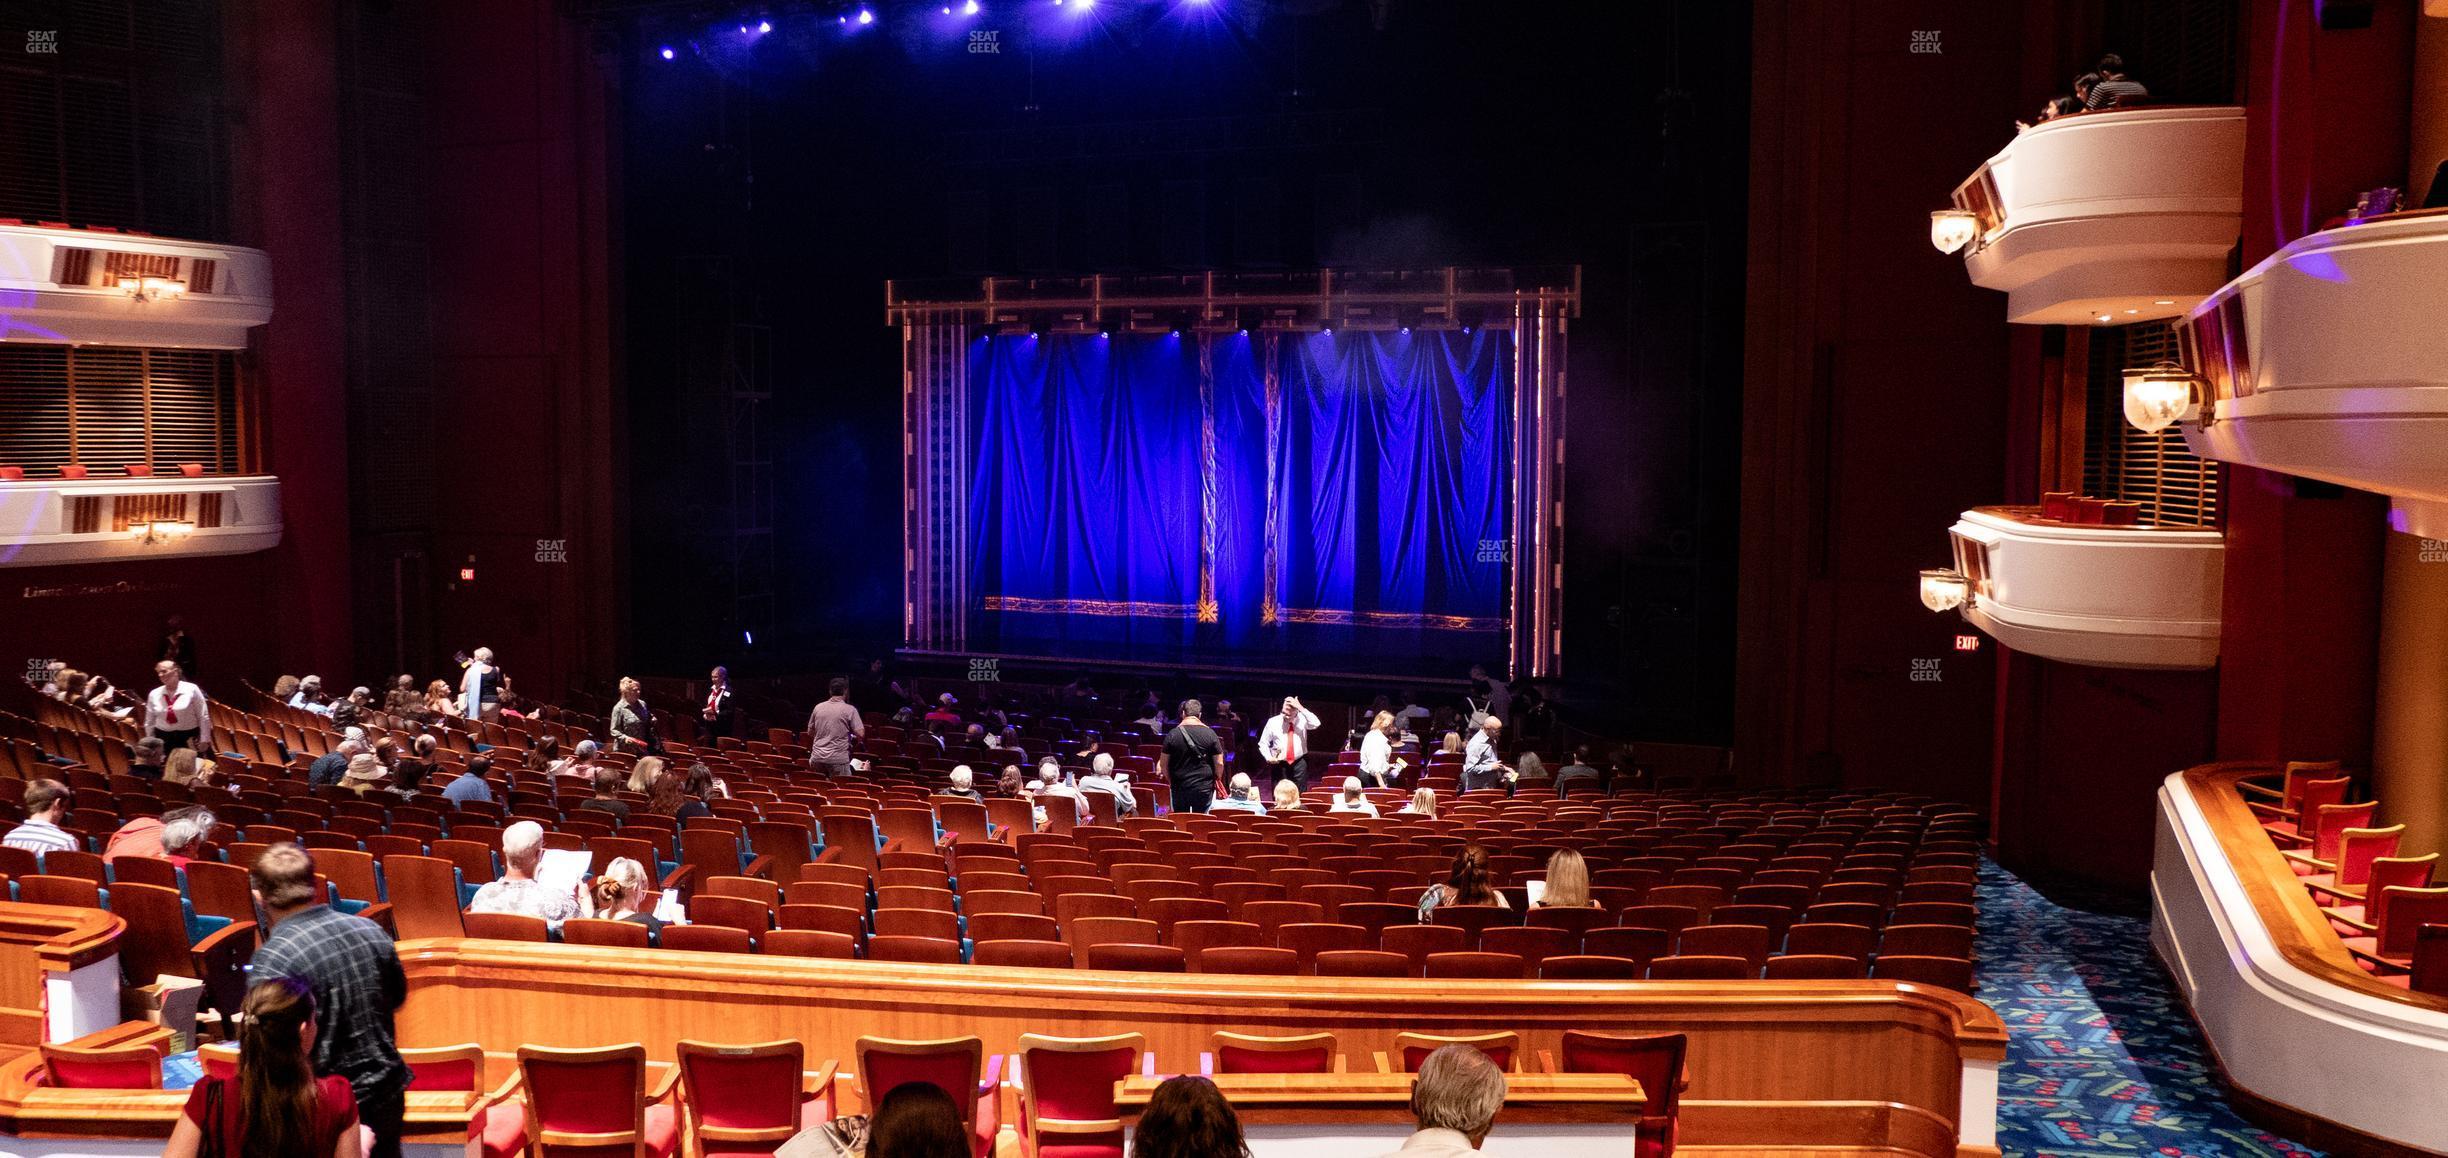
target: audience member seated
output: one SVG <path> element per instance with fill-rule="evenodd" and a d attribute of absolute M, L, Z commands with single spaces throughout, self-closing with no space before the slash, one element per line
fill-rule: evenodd
<path fill-rule="evenodd" d="M 491 770 L 491 759 L 482 754 L 470 758 L 462 772 L 443 788 L 442 795 L 455 804 L 468 803 L 494 803 L 494 798 L 485 777 Z"/>
<path fill-rule="evenodd" d="M 595 772 L 592 797 L 580 803 L 577 807 L 582 810 L 598 811 L 612 815 L 617 823 L 626 823 L 630 814 L 630 806 L 617 797 L 623 786 L 623 776 L 619 770 L 604 766 Z"/>
<path fill-rule="evenodd" d="M 306 979 L 280 977 L 256 983 L 247 993 L 238 1030 L 240 1046 L 236 1081 L 207 1075 L 193 1087 L 164 1150 L 165 1158 L 199 1158 L 210 1135 L 215 1156 L 357 1158 L 363 1153 L 358 1128 L 359 1115 L 348 1078 L 336 1075 L 317 1076 L 311 1061 L 318 1034 L 315 998 Z"/>
<path fill-rule="evenodd" d="M 1580 744 L 1572 750 L 1572 764 L 1564 764 L 1561 769 L 1554 769 L 1554 795 L 1561 801 L 1572 789 L 1572 783 L 1589 783 L 1590 787 L 1599 783 L 1599 769 L 1589 763 L 1589 744 Z"/>
<path fill-rule="evenodd" d="M 457 697 L 452 693 L 449 683 L 438 679 L 430 682 L 425 690 L 424 705 L 425 715 L 434 720 L 463 718 Z"/>
<path fill-rule="evenodd" d="M 1301 812 L 1306 811 L 1301 799 L 1301 791 L 1297 782 L 1287 779 L 1277 781 L 1274 786 L 1272 812 L 1277 813 Z"/>
<path fill-rule="evenodd" d="M 541 859 L 544 830 L 534 821 L 520 821 L 503 830 L 502 852 L 505 871 L 502 878 L 484 885 L 468 905 L 468 912 L 513 914 L 539 918 L 554 926 L 577 914 L 576 897 L 547 887 L 533 877 Z"/>
<path fill-rule="evenodd" d="M 1546 869 L 1543 895 L 1529 907 L 1536 908 L 1592 908 L 1599 907 L 1589 894 L 1590 878 L 1586 862 L 1580 853 L 1571 849 L 1560 849 L 1551 856 Z"/>
<path fill-rule="evenodd" d="M 947 774 L 947 787 L 941 791 L 940 795 L 956 797 L 983 802 L 983 797 L 974 786 L 974 771 L 966 764 L 956 766 Z"/>
<path fill-rule="evenodd" d="M 1090 774 L 1080 779 L 1078 786 L 1081 791 L 1102 793 L 1113 798 L 1115 802 L 1115 814 L 1118 818 L 1134 815 L 1136 802 L 1123 775 L 1115 772 L 1115 761 L 1111 754 L 1100 752 L 1091 758 Z"/>
<path fill-rule="evenodd" d="M 1259 799 L 1248 773 L 1235 773 L 1228 784 L 1226 792 L 1218 796 L 1211 804 L 1210 811 L 1246 811 L 1264 815 L 1268 811 Z"/>
<path fill-rule="evenodd" d="M 615 920 L 644 925 L 651 937 L 659 937 L 664 924 L 651 913 L 641 911 L 639 907 L 644 898 L 642 866 L 630 858 L 616 858 L 594 881 L 591 888 L 594 916 L 599 919 Z"/>
<path fill-rule="evenodd" d="M 1354 813 L 1376 818 L 1379 813 L 1374 803 L 1366 799 L 1363 793 L 1363 784 L 1358 776 L 1347 776 L 1343 782 L 1340 793 L 1328 810 L 1332 813 Z"/>
<path fill-rule="evenodd" d="M 220 785 L 218 764 L 214 761 L 197 755 L 191 748 L 171 749 L 166 758 L 163 779 L 165 783 L 191 787 L 211 787 Z"/>
<path fill-rule="evenodd" d="M 21 803 L 27 819 L 9 831 L 0 844 L 40 854 L 56 851 L 74 851 L 82 847 L 76 837 L 66 831 L 60 823 L 73 807 L 73 795 L 67 784 L 51 779 L 37 779 L 28 784 L 24 790 Z"/>
<path fill-rule="evenodd" d="M 667 770 L 667 762 L 661 756 L 646 756 L 637 760 L 629 773 L 626 787 L 628 791 L 651 795 L 655 784 Z M 559 770 L 560 775 L 585 777 L 592 783 L 596 766 L 593 762 L 600 751 L 593 740 L 579 742 L 575 750 L 573 764 Z"/>
<path fill-rule="evenodd" d="M 370 751 L 351 756 L 343 774 L 341 785 L 362 797 L 368 793 L 387 790 L 392 784 L 391 776 L 378 757 Z"/>
<path fill-rule="evenodd" d="M 361 740 L 347 739 L 334 746 L 330 752 L 317 758 L 310 764 L 307 778 L 309 787 L 319 788 L 340 783 L 355 756 L 368 753 L 369 749 Z"/>
<path fill-rule="evenodd" d="M 1233 1108 L 1209 1079 L 1196 1076 L 1175 1076 L 1161 1083 L 1152 1094 L 1133 1131 L 1130 1158 L 1248 1158 L 1250 1151 Z"/>
<path fill-rule="evenodd" d="M 2126 75 L 2120 54 L 2109 53 L 2100 59 L 2095 72 L 2097 79 L 2083 96 L 2083 104 L 2086 110 L 2097 110 L 2140 103 L 2148 98 L 2148 88 Z"/>
<path fill-rule="evenodd" d="M 212 813 L 200 806 L 188 805 L 172 809 L 159 818 L 139 817 L 126 823 L 109 839 L 103 858 L 106 865 L 125 857 L 142 857 L 167 860 L 179 868 L 184 868 L 203 843 L 217 821 Z"/>
<path fill-rule="evenodd" d="M 1410 1107 L 1419 1128 L 1399 1149 L 1383 1158 L 1473 1158 L 1490 1131 L 1507 1095 L 1503 1071 L 1474 1045 L 1451 1044 L 1438 1048 L 1421 1064 L 1414 1081 Z"/>
<path fill-rule="evenodd" d="M 882 1097 L 870 1121 L 864 1158 L 971 1158 L 972 1142 L 962 1121 L 960 1111 L 950 1095 L 937 1086 L 923 1082 L 907 1082 L 892 1088 Z"/>
<path fill-rule="evenodd" d="M 157 736 L 143 736 L 130 745 L 130 761 L 129 774 L 149 780 L 163 780 L 166 774 L 167 749 L 163 741 Z"/>
<path fill-rule="evenodd" d="M 1424 785 L 1414 791 L 1408 805 L 1399 811 L 1396 815 L 1417 815 L 1433 819 L 1437 817 L 1438 799 L 1434 790 Z"/>
<path fill-rule="evenodd" d="M 1447 882 L 1429 887 L 1416 904 L 1421 923 L 1429 923 L 1434 909 L 1450 905 L 1494 905 L 1509 909 L 1509 901 L 1493 887 L 1487 851 L 1481 845 L 1469 844 L 1456 851 Z"/>

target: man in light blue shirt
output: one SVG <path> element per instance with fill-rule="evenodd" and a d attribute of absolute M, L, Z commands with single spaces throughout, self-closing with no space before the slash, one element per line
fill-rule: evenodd
<path fill-rule="evenodd" d="M 1481 727 L 1466 744 L 1460 787 L 1464 792 L 1509 786 L 1517 777 L 1516 770 L 1498 760 L 1497 745 L 1503 724 L 1501 719 L 1491 714 L 1482 717 Z"/>
<path fill-rule="evenodd" d="M 491 761 L 489 757 L 480 755 L 471 758 L 461 774 L 444 787 L 442 796 L 456 803 L 478 802 L 491 804 L 494 800 L 484 776 L 490 771 Z"/>
<path fill-rule="evenodd" d="M 1258 797 L 1247 773 L 1237 773 L 1231 778 L 1227 793 L 1212 801 L 1209 812 L 1230 811 L 1246 811 L 1266 815 L 1266 809 Z"/>

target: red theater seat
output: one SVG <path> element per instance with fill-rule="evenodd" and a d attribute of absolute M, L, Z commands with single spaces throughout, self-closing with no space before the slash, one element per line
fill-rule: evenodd
<path fill-rule="evenodd" d="M 698 1141 L 694 1153 L 709 1158 L 716 1156 L 768 1155 L 808 1125 L 818 1124 L 832 1117 L 830 1097 L 832 1063 L 813 1075 L 803 1072 L 804 1048 L 797 1040 L 732 1046 L 683 1039 L 675 1045 L 689 1136 Z"/>
<path fill-rule="evenodd" d="M 1406 1032 L 1397 1035 L 1395 1040 L 1396 1054 L 1401 1066 L 1401 1072 L 1415 1073 L 1430 1054 L 1447 1045 L 1467 1045 L 1478 1049 L 1501 1069 L 1508 1071 L 1514 1070 L 1514 1056 L 1520 1045 L 1519 1034 L 1508 1032 L 1463 1036 L 1448 1036 Z"/>
<path fill-rule="evenodd" d="M 677 1110 L 666 1103 L 679 1074 L 669 1071 L 649 1090 L 645 1047 L 632 1044 L 601 1049 L 560 1049 L 526 1046 L 517 1050 L 531 1140 L 546 1151 L 582 1146 L 627 1151 L 649 1158 L 669 1158 L 677 1152 L 680 1132 Z"/>
<path fill-rule="evenodd" d="M 1123 1130 L 1116 1102 L 1116 1082 L 1141 1070 L 1146 1039 L 1133 1033 L 1081 1040 L 1023 1033 L 1019 1040 L 1022 1135 L 1028 1153 L 1069 1158 L 1123 1158 Z"/>
<path fill-rule="evenodd" d="M 934 1085 L 951 1095 L 973 1139 L 973 1155 L 982 1158 L 990 1152 L 1000 1124 L 998 1089 L 1001 1083 L 1002 1055 L 985 1056 L 981 1039 L 973 1036 L 954 1039 L 911 1041 L 861 1036 L 855 1046 L 860 1085 L 871 1111 L 893 1087 L 913 1081 Z"/>
<path fill-rule="evenodd" d="M 1225 1074 L 1252 1073 L 1326 1073 L 1335 1071 L 1336 1038 L 1331 1032 L 1283 1037 L 1265 1037 L 1218 1031 L 1212 1037 L 1213 1072 Z"/>
<path fill-rule="evenodd" d="M 1551 1072 L 1624 1074 L 1636 1079 L 1651 1098 L 1636 1131 L 1636 1158 L 1662 1158 L 1673 1153 L 1677 1140 L 1680 1095 L 1686 1085 L 1683 1075 L 1688 1039 L 1684 1034 L 1629 1036 L 1567 1031 L 1561 1035 L 1561 1070 L 1552 1062 L 1545 1067 Z"/>

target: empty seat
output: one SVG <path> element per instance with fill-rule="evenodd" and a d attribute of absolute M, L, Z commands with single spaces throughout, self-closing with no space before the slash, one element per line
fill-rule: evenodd
<path fill-rule="evenodd" d="M 1401 1072 L 1415 1073 L 1428 1056 L 1443 1046 L 1458 1044 L 1477 1048 L 1501 1069 L 1511 1071 L 1514 1056 L 1519 1047 L 1519 1034 L 1502 1032 L 1478 1035 L 1452 1036 L 1405 1032 L 1397 1035 L 1395 1041 L 1395 1056 L 1401 1067 Z"/>
<path fill-rule="evenodd" d="M 1742 957 L 1707 955 L 1676 955 L 1657 958 L 1649 963 L 1649 977 L 1653 980 L 1697 980 L 1720 981 L 1742 980 L 1756 975 L 1749 962 Z"/>
<path fill-rule="evenodd" d="M 1333 1073 L 1337 1040 L 1331 1032 L 1282 1037 L 1257 1036 L 1219 1031 L 1212 1036 L 1213 1072 L 1224 1074 L 1255 1073 Z"/>

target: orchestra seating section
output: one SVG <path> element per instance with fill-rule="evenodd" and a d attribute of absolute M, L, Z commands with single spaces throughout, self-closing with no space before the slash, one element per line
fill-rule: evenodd
<path fill-rule="evenodd" d="M 12 686 L 0 712 L 0 818 L 16 822 L 28 778 L 60 778 L 77 793 L 65 826 L 88 847 L 41 856 L 0 846 L 9 901 L 103 909 L 125 922 L 123 1009 L 148 1011 L 162 989 L 200 988 L 206 1028 L 237 1007 L 260 923 L 245 869 L 267 844 L 295 840 L 311 850 L 335 904 L 381 923 L 404 943 L 564 940 L 574 946 L 650 949 L 644 925 L 579 917 L 554 930 L 534 918 L 464 912 L 476 889 L 500 875 L 504 827 L 528 819 L 546 828 L 545 848 L 587 851 L 595 873 L 620 856 L 638 860 L 687 918 L 663 928 L 653 952 L 871 961 L 1020 975 L 1044 969 L 1228 975 L 1464 980 L 1741 982 L 1892 981 L 1969 994 L 1982 818 L 1958 806 L 1900 794 L 1476 793 L 1448 796 L 1437 818 L 1398 814 L 1408 793 L 1373 790 L 1379 818 L 1327 812 L 1336 774 L 1295 812 L 1171 815 L 1162 789 L 1139 783 L 1136 815 L 1116 819 L 1102 797 L 1089 823 L 1055 797 L 1040 831 L 1027 800 L 932 795 L 952 757 L 913 758 L 881 720 L 865 740 L 869 771 L 843 780 L 811 774 L 791 736 L 708 747 L 671 744 L 672 765 L 708 764 L 728 788 L 708 815 L 679 822 L 630 792 L 627 822 L 576 806 L 592 792 L 586 780 L 523 772 L 526 752 L 548 735 L 566 752 L 601 726 L 580 714 L 438 727 L 441 769 L 415 798 L 306 785 L 306 766 L 340 741 L 329 720 L 248 689 L 249 707 L 216 701 L 212 715 L 223 785 L 194 788 L 133 776 L 126 760 L 134 726 Z M 1010 1070 L 976 1041 L 859 1040 L 856 1057 L 804 1058 L 799 1042 L 680 1042 L 676 1065 L 631 1046 L 580 1049 L 451 1047 L 416 1067 L 447 1132 L 462 1120 L 490 1154 L 553 1136 L 574 1089 L 636 1090 L 635 1140 L 659 1154 L 681 1133 L 759 1153 L 832 1111 L 833 1061 L 861 1082 L 886 1064 L 959 1073 L 982 1154 L 990 1152 L 1002 1076 L 1060 1065 L 1137 1072 L 1404 1072 L 1436 1043 L 1407 1042 L 1356 1062 L 1327 1034 L 1217 1036 L 1196 1058 L 1148 1054 L 1126 1041 L 1037 1039 Z M 22 1060 L 31 1086 L 160 1090 L 166 1041 L 135 1023 Z M 193 801 L 219 818 L 212 850 L 191 864 L 97 855 L 120 824 Z M 1466 843 L 1483 847 L 1502 905 L 1417 906 Z M 1585 857 L 1593 902 L 1585 909 L 1532 908 L 1526 895 L 1556 850 Z M 438 789 L 480 749 L 490 755 L 496 804 L 451 805 Z M 1572 1057 L 1614 1059 L 1655 1081 L 1660 1063 L 1636 1044 L 1566 1044 Z M 1517 1073 L 1568 1072 L 1506 1035 L 1478 1043 Z M 368 736 L 409 739 L 405 722 L 369 715 Z M 1043 1108 L 1023 1090 L 1021 1134 Z M 1152 777 L 1142 749 L 1117 761 Z"/>

